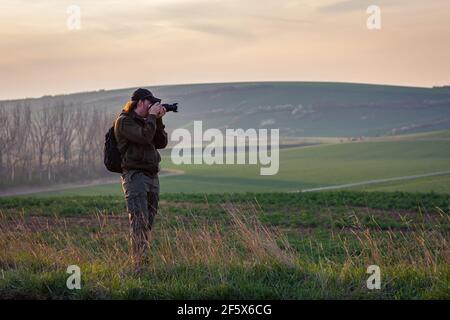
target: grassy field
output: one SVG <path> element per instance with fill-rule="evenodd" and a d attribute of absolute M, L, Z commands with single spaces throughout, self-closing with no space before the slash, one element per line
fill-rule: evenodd
<path fill-rule="evenodd" d="M 450 228 L 450 199 L 448 195 L 424 193 L 334 191 L 330 192 L 304 193 L 163 194 L 160 209 L 152 235 L 149 263 L 141 276 L 134 276 L 129 260 L 127 241 L 128 223 L 122 196 L 50 197 L 0 198 L 0 265 L 1 271 L 0 298 L 25 298 L 78 299 L 82 298 L 181 299 L 185 298 L 216 299 L 295 299 L 299 298 L 368 299 L 450 299 L 450 252 L 448 244 Z M 66 288 L 67 266 L 76 264 L 82 269 L 82 290 L 71 291 Z M 374 264 L 381 267 L 382 289 L 371 291 L 366 288 L 367 267 Z"/>
<path fill-rule="evenodd" d="M 119 180 L 114 184 L 55 191 L 20 197 L 0 198 L 0 298 L 67 299 L 196 299 L 450 299 L 450 174 L 365 185 L 340 191 L 296 192 L 305 189 L 450 170 L 450 141 L 444 140 L 447 130 L 435 136 L 419 135 L 405 141 L 381 141 L 342 143 L 280 149 L 280 170 L 277 176 L 260 176 L 258 166 L 173 166 L 166 151 L 163 155 L 163 167 L 184 170 L 184 175 L 161 177 L 161 206 L 152 235 L 149 263 L 141 276 L 134 275 L 129 256 L 127 239 L 128 225 L 125 205 Z M 82 290 L 70 291 L 66 286 L 68 265 L 78 265 L 82 271 Z M 379 265 L 381 272 L 382 286 L 380 290 L 368 290 L 366 268 L 371 265 Z"/>
<path fill-rule="evenodd" d="M 350 188 L 350 190 L 377 191 L 394 191 L 417 192 L 433 192 L 445 194 L 450 194 L 450 174 L 439 176 L 427 177 L 403 181 L 384 183 L 373 185 L 364 186 L 356 188 Z"/>
<path fill-rule="evenodd" d="M 241 165 L 187 165 L 175 166 L 171 163 L 168 153 L 163 156 L 162 167 L 184 170 L 184 175 L 162 178 L 161 189 L 162 193 L 186 192 L 218 193 L 235 192 L 268 192 L 291 191 L 365 181 L 375 179 L 391 178 L 442 171 L 450 169 L 450 141 L 382 141 L 380 142 L 359 142 L 336 144 L 327 144 L 305 147 L 289 148 L 280 150 L 280 169 L 278 174 L 274 176 L 259 176 L 259 166 Z M 421 192 L 434 192 L 446 194 L 450 191 L 449 175 L 401 181 L 387 184 L 364 186 L 352 189 L 359 190 L 391 190 Z M 118 184 L 105 185 L 44 193 L 38 196 L 69 195 L 119 195 L 123 193 L 117 177 Z"/>

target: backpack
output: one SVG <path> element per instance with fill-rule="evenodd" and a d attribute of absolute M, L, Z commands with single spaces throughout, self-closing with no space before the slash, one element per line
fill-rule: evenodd
<path fill-rule="evenodd" d="M 117 142 L 115 138 L 114 131 L 114 125 L 108 131 L 105 136 L 104 155 L 104 163 L 107 169 L 112 172 L 119 173 L 123 173 L 121 165 L 122 160 L 120 152 L 117 146 Z"/>

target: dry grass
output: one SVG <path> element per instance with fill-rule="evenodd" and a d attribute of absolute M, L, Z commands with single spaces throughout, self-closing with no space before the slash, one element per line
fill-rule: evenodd
<path fill-rule="evenodd" d="M 149 245 L 152 249 L 151 266 L 170 266 L 182 264 L 250 264 L 273 262 L 290 265 L 295 265 L 295 253 L 282 233 L 275 229 L 266 227 L 250 212 L 242 212 L 240 208 L 230 204 L 226 207 L 230 215 L 232 226 L 225 228 L 217 221 L 207 222 L 196 221 L 195 217 L 189 220 L 189 225 L 181 218 L 174 226 L 161 224 L 152 235 Z M 128 226 L 125 218 L 112 217 L 97 211 L 95 217 L 90 218 L 26 217 L 22 215 L 13 218 L 0 215 L 0 262 L 2 266 L 13 264 L 17 257 L 25 255 L 41 261 L 52 261 L 54 265 L 93 263 L 101 262 L 106 265 L 127 266 L 129 258 L 127 245 Z"/>
<path fill-rule="evenodd" d="M 305 234 L 301 238 L 309 241 L 310 252 L 294 249 L 288 240 L 287 235 L 278 228 L 260 223 L 261 208 L 256 204 L 236 205 L 232 203 L 226 203 L 221 206 L 228 214 L 228 222 L 200 219 L 193 217 L 183 217 L 169 223 L 162 213 L 158 219 L 149 244 L 151 248 L 147 272 L 151 275 L 163 270 L 171 270 L 180 266 L 190 267 L 199 266 L 227 268 L 267 266 L 280 266 L 289 270 L 315 270 L 319 289 L 325 292 L 330 284 L 329 274 L 336 273 L 341 280 L 365 270 L 360 267 L 375 264 L 383 268 L 403 269 L 423 272 L 432 279 L 446 281 L 450 259 L 447 230 L 444 226 L 449 224 L 449 217 L 443 211 L 436 219 L 437 223 L 431 228 L 427 225 L 401 230 L 383 230 L 379 228 L 366 228 L 354 213 L 355 224 L 352 228 L 344 230 L 330 230 L 332 241 L 346 252 L 343 262 L 327 252 L 324 243 Z M 128 223 L 125 216 L 111 216 L 99 211 L 94 216 L 81 218 L 34 217 L 20 215 L 14 218 L 0 213 L 0 269 L 6 273 L 26 269 L 38 274 L 62 270 L 73 264 L 89 268 L 94 273 L 98 270 L 108 270 L 106 274 L 129 278 L 132 267 L 128 251 Z M 98 286 L 105 286 L 105 271 L 95 282 Z M 318 263 L 312 256 L 319 256 Z"/>

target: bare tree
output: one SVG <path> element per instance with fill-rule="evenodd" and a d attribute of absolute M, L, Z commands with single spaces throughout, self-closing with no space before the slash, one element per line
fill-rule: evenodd
<path fill-rule="evenodd" d="M 6 182 L 7 176 L 6 178 L 7 170 L 7 162 L 8 162 L 7 158 L 10 153 L 11 144 L 12 144 L 10 133 L 9 122 L 8 120 L 9 116 L 7 111 L 4 105 L 0 105 L 0 143 L 1 147 L 0 158 L 0 173 L 1 181 Z"/>
<path fill-rule="evenodd" d="M 11 164 L 11 181 L 13 182 L 17 179 L 23 179 L 23 170 L 20 170 L 18 175 L 16 172 L 17 168 L 23 169 L 26 161 L 28 151 L 27 149 L 28 141 L 30 137 L 30 105 L 28 104 L 16 106 L 12 114 L 11 121 L 13 128 L 13 132 L 15 132 L 16 136 L 14 139 L 14 143 L 11 149 L 11 155 L 12 159 Z"/>
<path fill-rule="evenodd" d="M 2 147 L 0 154 L 0 187 L 16 186 L 25 184 L 48 183 L 82 180 L 87 180 L 110 175 L 103 165 L 103 150 L 105 133 L 112 124 L 115 116 L 98 108 L 83 106 L 79 105 L 75 108 L 73 104 L 67 104 L 62 100 L 51 105 L 47 104 L 42 109 L 32 109 L 29 104 L 19 104 L 10 107 L 0 106 L 0 143 Z"/>
<path fill-rule="evenodd" d="M 52 157 L 51 153 L 52 153 L 51 147 L 54 133 L 55 113 L 51 110 L 49 106 L 45 106 L 32 120 L 32 136 L 33 142 L 36 147 L 37 151 L 37 156 L 38 160 L 37 162 L 39 174 L 40 179 L 42 179 L 42 173 L 45 172 L 44 167 L 44 162 L 46 157 Z"/>
<path fill-rule="evenodd" d="M 90 134 L 88 126 L 89 124 L 89 115 L 87 110 L 83 108 L 79 107 L 76 112 L 77 141 L 78 155 L 78 171 L 83 173 L 84 169 L 85 171 L 86 160 L 88 145 L 90 138 L 89 134 Z"/>
<path fill-rule="evenodd" d="M 56 125 L 55 129 L 56 131 L 55 133 L 57 141 L 58 151 L 58 165 L 59 169 L 58 171 L 61 175 L 64 173 L 70 172 L 70 168 L 72 160 L 72 149 L 73 149 L 76 136 L 75 135 L 76 124 L 75 119 L 75 111 L 72 104 L 68 106 L 62 101 L 55 106 Z M 68 174 L 69 178 L 72 175 Z"/>

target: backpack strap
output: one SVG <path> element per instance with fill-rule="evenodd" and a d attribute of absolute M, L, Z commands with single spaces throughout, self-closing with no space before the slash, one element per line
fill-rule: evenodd
<path fill-rule="evenodd" d="M 114 122 L 113 124 L 114 132 L 115 130 L 115 125 L 118 120 L 122 118 L 122 119 L 128 116 L 128 114 L 124 112 L 122 112 Z M 126 152 L 128 148 L 128 144 L 127 142 L 123 148 L 122 149 L 124 150 L 121 150 L 118 148 L 121 155 L 123 156 Z"/>

